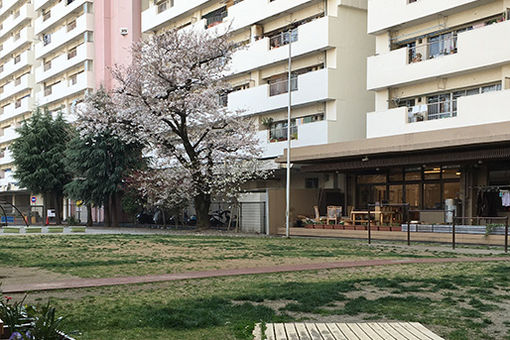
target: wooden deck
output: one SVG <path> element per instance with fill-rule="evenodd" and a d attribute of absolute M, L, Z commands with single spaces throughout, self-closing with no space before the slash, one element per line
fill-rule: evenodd
<path fill-rule="evenodd" d="M 441 340 L 443 339 L 429 330 L 419 323 L 400 322 L 398 323 L 286 323 L 266 324 L 265 337 L 269 340 Z M 262 339 L 259 324 L 255 332 L 255 339 Z"/>
<path fill-rule="evenodd" d="M 318 229 L 296 228 L 290 228 L 290 236 L 321 237 L 333 237 L 359 239 L 368 239 L 368 231 L 362 230 L 349 230 L 327 229 Z M 461 244 L 491 245 L 496 246 L 503 246 L 505 240 L 504 235 L 491 235 L 487 236 L 482 234 L 459 234 L 456 234 L 456 243 Z M 412 232 L 411 233 L 411 241 L 420 242 L 427 242 L 450 243 L 452 239 L 451 233 Z M 372 230 L 371 235 L 373 240 L 402 241 L 407 241 L 407 232 L 397 231 L 380 231 Z M 281 228 L 277 231 L 279 235 L 285 235 L 285 228 Z"/>

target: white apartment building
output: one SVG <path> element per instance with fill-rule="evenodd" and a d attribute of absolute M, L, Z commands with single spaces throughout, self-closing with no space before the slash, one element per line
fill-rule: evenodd
<path fill-rule="evenodd" d="M 325 144 L 364 137 L 364 112 L 373 106 L 372 95 L 365 90 L 365 58 L 373 52 L 372 39 L 366 35 L 366 1 L 308 0 L 248 0 L 234 1 L 204 0 L 200 1 L 178 0 L 168 1 L 145 1 L 145 9 L 142 14 L 142 30 L 144 34 L 156 33 L 169 27 L 183 27 L 191 25 L 198 29 L 207 29 L 214 26 L 230 26 L 234 40 L 247 46 L 233 56 L 230 78 L 234 91 L 228 95 L 227 106 L 234 110 L 243 109 L 245 114 L 258 120 L 260 126 L 259 139 L 264 148 L 264 158 L 273 158 L 282 154 L 287 141 L 288 69 L 288 43 L 292 41 L 293 74 L 292 83 L 292 143 L 294 147 Z"/>
<path fill-rule="evenodd" d="M 510 1 L 501 0 L 487 1 L 466 0 L 460 1 L 428 0 L 370 0 L 369 5 L 369 19 L 368 32 L 376 37 L 376 55 L 368 59 L 368 88 L 376 93 L 376 111 L 367 115 L 367 138 L 378 137 L 509 121 L 508 104 L 510 97 L 510 46 L 505 42 L 510 35 Z"/>
<path fill-rule="evenodd" d="M 345 211 L 366 209 L 368 204 L 381 203 L 401 204 L 409 203 L 411 209 L 417 211 L 410 219 L 432 223 L 443 223 L 448 200 L 452 198 L 459 217 L 509 216 L 510 210 L 500 199 L 510 193 L 510 64 L 510 0 L 368 0 L 368 33 L 376 38 L 376 54 L 369 57 L 367 64 L 367 88 L 375 93 L 375 110 L 367 112 L 366 139 L 317 147 L 300 148 L 293 152 L 293 161 L 301 165 L 301 171 L 323 175 L 342 174 L 345 180 L 343 190 Z"/>
<path fill-rule="evenodd" d="M 0 5 L 0 199 L 11 202 L 26 212 L 37 210 L 41 217 L 43 200 L 40 195 L 31 200 L 31 193 L 19 187 L 13 176 L 15 169 L 8 145 L 19 136 L 15 131 L 37 106 L 46 107 L 53 113 L 62 112 L 66 120 L 73 122 L 72 108 L 82 100 L 87 92 L 95 89 L 102 85 L 108 88 L 112 87 L 110 69 L 113 65 L 130 63 L 129 49 L 133 43 L 141 37 L 141 1 L 109 0 L 1 0 Z M 64 216 L 75 215 L 72 209 L 79 209 L 67 199 L 64 206 Z M 86 219 L 85 210 L 80 216 Z"/>
<path fill-rule="evenodd" d="M 245 47 L 234 54 L 229 77 L 233 89 L 224 102 L 232 110 L 242 110 L 244 115 L 255 119 L 259 126 L 259 139 L 264 151 L 263 159 L 273 159 L 282 155 L 287 145 L 288 69 L 289 43 L 292 42 L 292 73 L 291 80 L 292 102 L 292 116 L 291 136 L 293 148 L 327 144 L 365 138 L 366 112 L 373 111 L 373 94 L 366 90 L 366 58 L 374 53 L 374 39 L 366 34 L 367 16 L 367 1 L 352 0 L 145 0 L 143 4 L 142 21 L 143 34 L 156 34 L 169 28 L 181 28 L 205 30 L 212 28 L 229 27 L 234 40 Z M 283 173 L 276 172 L 275 180 L 252 183 L 253 194 L 241 197 L 245 201 L 265 203 L 267 223 L 270 227 L 279 224 L 284 217 L 284 203 Z M 293 170 L 294 203 L 308 207 L 311 212 L 314 208 L 308 205 L 308 198 L 319 196 L 318 186 L 328 182 L 336 182 L 335 178 L 310 178 Z"/>
<path fill-rule="evenodd" d="M 18 136 L 15 130 L 31 112 L 34 102 L 34 77 L 33 73 L 35 60 L 34 41 L 34 29 L 32 24 L 35 14 L 33 3 L 29 0 L 7 0 L 1 2 L 0 13 L 0 191 L 13 191 L 18 189 L 16 182 L 13 178 L 12 158 L 9 148 L 9 143 Z"/>

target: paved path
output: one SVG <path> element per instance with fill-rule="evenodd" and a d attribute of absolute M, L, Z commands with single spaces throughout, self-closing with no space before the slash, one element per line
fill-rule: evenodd
<path fill-rule="evenodd" d="M 231 276 L 262 274 L 316 270 L 361 267 L 427 263 L 434 264 L 443 263 L 478 262 L 510 261 L 510 257 L 473 257 L 471 258 L 424 258 L 402 259 L 389 259 L 354 261 L 332 262 L 308 264 L 288 265 L 266 267 L 252 268 L 231 269 L 204 271 L 169 274 L 125 277 L 90 279 L 75 279 L 59 281 L 48 283 L 30 283 L 14 286 L 7 285 L 2 287 L 3 293 L 21 293 L 29 291 L 47 291 L 52 290 L 81 288 L 150 283 L 181 280 L 208 278 Z"/>
<path fill-rule="evenodd" d="M 384 323 L 377 323 L 371 322 L 369 323 L 286 323 L 266 324 L 265 337 L 269 340 L 355 340 L 363 339 L 384 340 L 444 340 L 429 330 L 419 323 L 402 322 Z M 254 331 L 255 339 L 258 340 L 262 339 L 260 324 L 258 324 Z"/>

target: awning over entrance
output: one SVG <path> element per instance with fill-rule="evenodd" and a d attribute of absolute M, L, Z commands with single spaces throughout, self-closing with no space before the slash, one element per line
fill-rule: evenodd
<path fill-rule="evenodd" d="M 305 165 L 302 170 L 313 172 L 348 170 L 409 165 L 412 164 L 443 163 L 510 158 L 510 122 L 477 126 L 433 131 L 369 139 L 293 149 L 291 155 L 292 162 Z M 285 155 L 276 162 L 284 162 L 287 156 Z"/>

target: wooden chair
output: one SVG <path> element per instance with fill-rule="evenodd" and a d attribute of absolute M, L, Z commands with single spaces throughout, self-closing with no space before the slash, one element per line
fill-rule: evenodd
<path fill-rule="evenodd" d="M 320 216 L 320 214 L 318 206 L 314 206 L 315 217 L 315 221 L 319 223 L 321 223 L 323 221 L 327 220 L 327 217 L 325 216 Z"/>
<path fill-rule="evenodd" d="M 342 206 L 328 206 L 327 209 L 327 223 L 328 225 L 330 221 L 333 221 L 335 225 L 338 224 L 338 220 L 342 217 Z"/>

